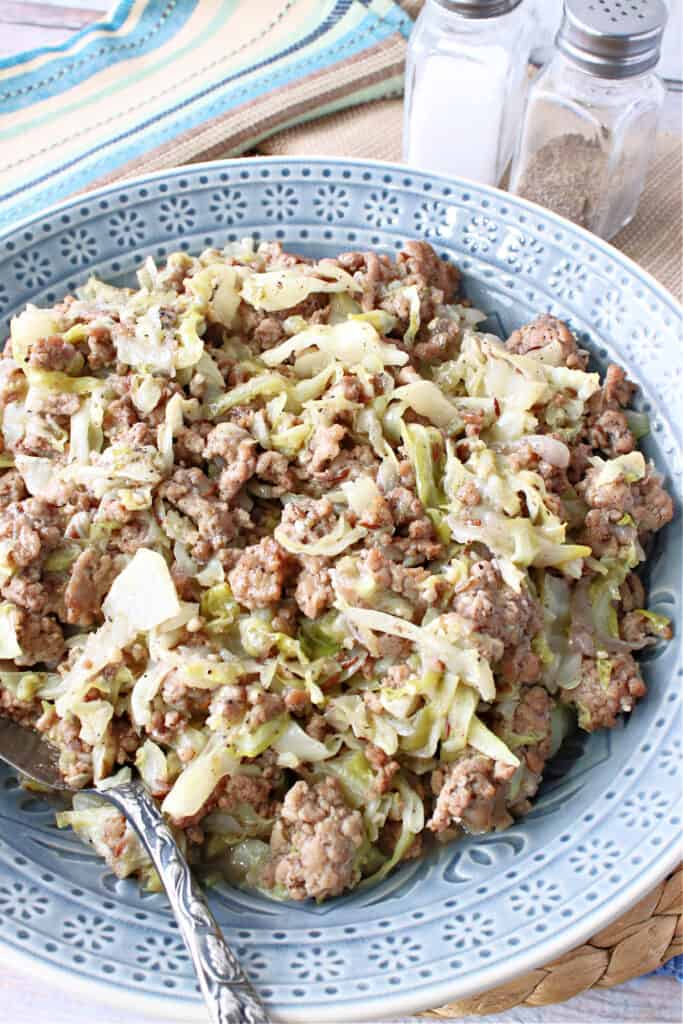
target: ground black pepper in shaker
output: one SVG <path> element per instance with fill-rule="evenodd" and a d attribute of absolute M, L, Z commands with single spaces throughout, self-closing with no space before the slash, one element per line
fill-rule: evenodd
<path fill-rule="evenodd" d="M 641 194 L 649 161 L 653 152 L 659 114 L 665 91 L 653 69 L 657 64 L 667 12 L 662 0 L 629 0 L 629 4 L 608 0 L 566 0 L 564 18 L 556 39 L 557 54 L 532 85 L 523 128 L 512 166 L 510 190 L 542 205 L 609 239 L 633 218 Z"/>

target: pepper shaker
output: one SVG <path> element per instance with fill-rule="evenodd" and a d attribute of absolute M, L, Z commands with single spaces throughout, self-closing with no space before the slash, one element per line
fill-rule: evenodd
<path fill-rule="evenodd" d="M 665 91 L 654 70 L 658 62 L 667 12 L 662 0 L 565 0 L 564 16 L 556 40 L 557 53 L 533 83 L 511 173 L 510 191 L 539 203 L 609 240 L 632 219 L 637 207 L 654 147 L 659 116 Z"/>
<path fill-rule="evenodd" d="M 403 150 L 405 161 L 414 166 L 439 173 L 456 174 L 484 184 L 497 184 L 510 162 L 526 96 L 527 66 L 533 39 L 533 5 L 530 0 L 426 0 L 410 37 L 406 67 Z"/>

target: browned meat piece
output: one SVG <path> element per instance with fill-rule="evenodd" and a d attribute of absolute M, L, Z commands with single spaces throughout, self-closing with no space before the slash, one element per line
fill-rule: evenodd
<path fill-rule="evenodd" d="M 657 473 L 653 465 L 649 465 L 645 477 L 635 485 L 636 493 L 632 514 L 637 523 L 639 534 L 643 536 L 661 529 L 672 520 L 674 511 L 672 498 L 663 487 L 661 474 Z"/>
<path fill-rule="evenodd" d="M 159 493 L 195 522 L 208 551 L 198 550 L 195 557 L 210 556 L 210 552 L 226 548 L 237 535 L 240 529 L 250 525 L 249 517 L 242 509 L 231 510 L 226 503 L 218 497 L 216 484 L 212 481 L 197 467 L 188 469 L 177 469 L 170 480 L 161 485 Z"/>
<path fill-rule="evenodd" d="M 272 621 L 272 626 L 274 630 L 292 636 L 296 636 L 298 629 L 298 618 L 299 610 L 295 601 L 292 597 L 285 596 L 274 610 Z M 290 568 L 293 577 L 296 573 L 296 559 Z"/>
<path fill-rule="evenodd" d="M 317 428 L 309 444 L 308 450 L 310 457 L 307 467 L 312 475 L 316 476 L 327 471 L 334 459 L 340 454 L 341 444 L 347 432 L 345 428 L 337 423 L 329 426 L 321 426 Z"/>
<path fill-rule="evenodd" d="M 432 522 L 417 496 L 405 486 L 400 486 L 393 489 L 385 496 L 393 517 L 396 532 L 391 541 L 391 547 L 401 553 L 405 563 L 413 566 L 440 557 L 444 547 L 438 539 Z"/>
<path fill-rule="evenodd" d="M 284 584 L 291 574 L 295 563 L 289 554 L 271 537 L 265 537 L 259 544 L 246 548 L 228 577 L 233 594 L 239 603 L 250 609 L 262 608 L 280 601 Z"/>
<path fill-rule="evenodd" d="M 281 321 L 271 316 L 267 316 L 259 322 L 255 328 L 252 336 L 260 351 L 265 351 L 276 346 L 282 340 L 287 337 Z"/>
<path fill-rule="evenodd" d="M 281 523 L 287 535 L 299 542 L 305 544 L 311 543 L 327 535 L 334 527 L 337 521 L 332 504 L 327 498 L 316 500 L 306 498 L 290 502 L 284 507 Z"/>
<path fill-rule="evenodd" d="M 597 448 L 612 457 L 632 451 L 635 447 L 636 442 L 622 409 L 628 406 L 636 389 L 620 367 L 610 364 L 607 370 L 604 385 L 588 400 L 588 414 L 586 422 L 585 437 L 593 448 Z"/>
<path fill-rule="evenodd" d="M 59 335 L 52 335 L 47 337 L 41 338 L 32 344 L 29 359 L 29 365 L 35 369 L 73 373 L 77 373 L 84 365 L 83 357 L 75 346 L 67 342 Z"/>
<path fill-rule="evenodd" d="M 321 899 L 339 894 L 357 882 L 358 872 L 354 863 L 356 853 L 364 841 L 364 830 L 361 813 L 350 809 L 345 803 L 339 782 L 331 777 L 311 786 L 302 780 L 296 782 L 287 793 L 271 835 L 271 858 L 264 871 L 263 882 L 268 887 L 281 886 L 290 898 L 300 900 L 310 897 Z"/>
<path fill-rule="evenodd" d="M 78 411 L 81 403 L 80 399 L 77 395 L 58 393 L 50 393 L 41 397 L 36 410 L 47 416 L 60 417 L 70 417 Z"/>
<path fill-rule="evenodd" d="M 381 794 L 389 791 L 392 787 L 393 778 L 400 769 L 399 762 L 391 758 L 380 748 L 369 742 L 365 748 L 364 752 L 367 760 L 376 773 L 374 784 L 376 791 Z"/>
<path fill-rule="evenodd" d="M 393 519 L 390 506 L 383 495 L 377 494 L 371 501 L 358 520 L 359 525 L 375 530 L 393 530 Z"/>
<path fill-rule="evenodd" d="M 6 510 L 11 504 L 19 502 L 27 496 L 27 492 L 24 483 L 23 479 L 16 469 L 7 469 L 0 476 L 0 511 Z"/>
<path fill-rule="evenodd" d="M 515 471 L 526 469 L 536 472 L 542 477 L 547 489 L 554 494 L 563 495 L 570 487 L 566 471 L 559 466 L 549 463 L 540 457 L 528 442 L 522 442 L 509 454 L 508 459 L 512 467 Z"/>
<path fill-rule="evenodd" d="M 329 390 L 330 397 L 343 397 L 347 402 L 359 405 L 364 405 L 377 394 L 383 394 L 385 383 L 380 374 L 374 378 L 361 381 L 357 376 L 346 373 Z"/>
<path fill-rule="evenodd" d="M 286 709 L 292 714 L 296 716 L 301 716 L 306 715 L 310 712 L 311 706 L 310 696 L 307 691 L 296 688 L 285 691 L 284 700 Z"/>
<path fill-rule="evenodd" d="M 41 715 L 42 704 L 40 700 L 36 698 L 22 700 L 8 688 L 4 688 L 0 683 L 0 717 L 6 717 L 25 725 L 34 725 Z"/>
<path fill-rule="evenodd" d="M 258 267 L 259 271 L 273 268 L 274 267 L 292 267 L 301 264 L 308 264 L 312 261 L 298 253 L 291 253 L 283 250 L 280 241 L 267 241 L 262 243 L 258 246 L 257 255 L 257 260 L 262 261 L 262 265 Z"/>
<path fill-rule="evenodd" d="M 423 283 L 442 292 L 441 302 L 450 303 L 456 300 L 460 284 L 460 274 L 458 268 L 445 260 L 440 259 L 431 245 L 423 241 L 412 240 L 407 242 L 397 258 L 397 266 L 406 283 Z"/>
<path fill-rule="evenodd" d="M 2 597 L 34 614 L 55 610 L 51 608 L 48 610 L 48 594 L 45 586 L 40 577 L 40 569 L 37 565 L 14 575 L 2 585 Z"/>
<path fill-rule="evenodd" d="M 294 596 L 297 604 L 307 618 L 314 619 L 320 616 L 334 602 L 334 592 L 332 588 L 328 559 L 314 556 L 299 556 L 301 567 Z"/>
<path fill-rule="evenodd" d="M 92 370 L 98 370 L 110 366 L 114 366 L 117 360 L 117 352 L 108 328 L 104 326 L 90 326 L 87 340 L 88 352 L 87 361 Z"/>
<path fill-rule="evenodd" d="M 635 448 L 636 440 L 629 427 L 625 414 L 618 410 L 608 409 L 595 418 L 591 423 L 588 429 L 588 438 L 592 447 L 605 452 L 612 457 L 630 452 Z"/>
<path fill-rule="evenodd" d="M 384 679 L 384 685 L 393 688 L 400 689 L 413 673 L 408 665 L 402 664 L 398 664 L 389 667 L 386 672 Z"/>
<path fill-rule="evenodd" d="M 77 789 L 92 783 L 93 777 L 92 747 L 80 739 L 81 726 L 79 720 L 71 714 L 59 720 L 52 708 L 42 716 L 35 725 L 38 730 L 45 733 L 47 739 L 60 750 L 59 769 L 69 787 Z"/>
<path fill-rule="evenodd" d="M 288 459 L 284 454 L 274 451 L 265 451 L 259 455 L 256 464 L 255 475 L 265 482 L 273 485 L 273 489 L 270 493 L 276 496 L 290 492 L 295 489 L 296 481 Z"/>
<path fill-rule="evenodd" d="M 559 342 L 563 364 L 573 369 L 585 369 L 588 362 L 588 354 L 578 348 L 576 339 L 569 328 L 564 322 L 549 314 L 543 314 L 530 323 L 516 330 L 505 343 L 507 349 L 514 354 L 533 355 L 554 342 Z"/>
<path fill-rule="evenodd" d="M 379 461 L 371 446 L 364 444 L 355 444 L 349 447 L 340 447 L 339 453 L 325 464 L 319 463 L 320 467 L 316 472 L 312 472 L 309 456 L 312 449 L 306 449 L 300 459 L 301 465 L 296 467 L 296 472 L 303 485 L 306 492 L 318 496 L 325 494 L 343 481 L 367 475 L 375 477 Z M 330 437 L 324 442 L 326 447 L 330 442 Z"/>
<path fill-rule="evenodd" d="M 117 437 L 138 423 L 140 416 L 129 394 L 108 403 L 106 407 L 103 422 L 103 431 L 112 438 Z"/>
<path fill-rule="evenodd" d="M 32 614 L 20 608 L 16 608 L 15 613 L 17 617 L 17 635 L 22 654 L 14 659 L 17 666 L 31 666 L 40 663 L 44 663 L 51 667 L 57 664 L 64 652 L 65 648 L 64 638 L 60 627 L 54 618 L 46 615 Z"/>
<path fill-rule="evenodd" d="M 468 481 L 458 489 L 456 496 L 459 501 L 468 508 L 476 507 L 481 501 L 481 495 L 479 490 L 473 481 Z"/>
<path fill-rule="evenodd" d="M 518 646 L 512 648 L 504 653 L 501 662 L 501 673 L 505 682 L 532 683 L 539 679 L 542 671 L 542 663 L 540 659 L 532 650 L 528 642 L 524 641 Z"/>
<path fill-rule="evenodd" d="M 131 873 L 131 868 L 127 865 L 138 863 L 143 858 L 139 838 L 123 816 L 112 808 L 111 815 L 108 816 L 103 828 L 102 839 L 105 849 L 103 855 L 108 866 L 117 877 L 122 878 Z"/>
<path fill-rule="evenodd" d="M 529 642 L 541 627 L 542 619 L 538 603 L 524 587 L 519 594 L 503 581 L 500 571 L 493 562 L 484 560 L 474 564 L 466 581 L 460 585 L 453 600 L 452 607 L 457 614 L 470 621 L 473 629 L 500 640 L 506 649 L 516 648 Z"/>
<path fill-rule="evenodd" d="M 254 693 L 250 691 L 249 698 L 249 704 L 251 708 L 249 719 L 250 726 L 257 727 L 281 715 L 285 709 L 285 703 L 283 699 L 279 694 L 273 693 L 263 690 L 259 690 Z"/>
<path fill-rule="evenodd" d="M 9 542 L 9 553 L 12 563 L 19 568 L 27 566 L 34 562 L 59 545 L 63 538 L 63 522 L 57 509 L 38 498 L 27 498 L 21 501 L 9 504 L 0 515 L 0 539 Z"/>
<path fill-rule="evenodd" d="M 101 607 L 102 601 L 109 589 L 118 570 L 117 562 L 109 554 L 101 554 L 93 548 L 88 548 L 81 553 L 72 566 L 69 582 L 65 590 L 64 599 L 66 611 L 66 622 L 73 625 L 86 626 L 92 625 L 102 617 Z"/>
<path fill-rule="evenodd" d="M 164 705 L 176 711 L 186 720 L 204 715 L 208 712 L 211 699 L 211 691 L 193 686 L 185 680 L 180 671 L 173 671 L 166 677 L 161 686 L 159 695 Z"/>
<path fill-rule="evenodd" d="M 561 698 L 564 703 L 575 705 L 578 711 L 579 727 L 589 732 L 602 728 L 610 728 L 615 727 L 618 713 L 631 711 L 638 699 L 646 694 L 647 690 L 638 666 L 630 654 L 625 653 L 617 655 L 605 663 L 605 667 L 601 672 L 596 661 L 585 657 L 582 662 L 582 679 L 580 685 L 571 690 L 561 692 Z"/>
<path fill-rule="evenodd" d="M 415 494 L 405 486 L 401 486 L 393 489 L 386 495 L 386 499 L 391 509 L 395 525 L 400 527 L 425 517 L 425 511 L 424 507 Z"/>
<path fill-rule="evenodd" d="M 626 613 L 619 623 L 621 638 L 640 647 L 651 637 L 660 637 L 664 639 L 671 639 L 673 633 L 670 625 L 659 627 L 641 610 L 634 610 Z"/>
<path fill-rule="evenodd" d="M 226 685 L 213 692 L 210 703 L 209 712 L 211 716 L 224 721 L 227 726 L 241 720 L 246 712 L 247 706 L 246 688 L 236 685 Z"/>
<path fill-rule="evenodd" d="M 539 775 L 550 752 L 552 731 L 551 714 L 553 703 L 547 691 L 542 686 L 524 686 L 520 688 L 519 701 L 515 707 L 509 729 L 518 738 L 523 737 L 527 740 L 520 749 L 514 748 L 517 755 L 525 758 L 528 768 Z"/>
<path fill-rule="evenodd" d="M 616 364 L 610 364 L 607 369 L 603 386 L 604 403 L 608 408 L 628 407 L 637 388 L 628 378 L 624 370 Z"/>
<path fill-rule="evenodd" d="M 181 427 L 176 434 L 174 440 L 174 449 L 176 461 L 183 464 L 201 466 L 204 458 L 204 451 L 207 437 L 214 428 L 210 421 L 200 420 L 188 426 Z"/>
<path fill-rule="evenodd" d="M 397 269 L 388 256 L 371 252 L 361 253 L 357 251 L 343 254 L 336 258 L 335 263 L 353 275 L 362 287 L 362 291 L 360 300 L 363 310 L 367 311 L 377 308 L 386 284 L 397 276 Z"/>
<path fill-rule="evenodd" d="M 591 546 L 596 557 L 605 554 L 613 555 L 618 553 L 619 547 L 632 543 L 636 529 L 641 538 L 662 528 L 673 518 L 673 501 L 662 485 L 662 478 L 650 463 L 642 480 L 630 483 L 622 476 L 605 483 L 600 482 L 600 467 L 591 468 L 577 488 L 591 508 L 586 517 L 584 534 L 586 543 Z M 635 526 L 635 530 L 628 520 L 624 521 L 624 516 L 630 516 Z"/>
<path fill-rule="evenodd" d="M 365 271 L 361 278 L 363 287 L 361 299 L 362 310 L 371 310 L 377 306 L 378 290 L 386 281 L 391 279 L 394 272 L 391 266 L 391 261 L 374 253 L 364 253 Z"/>
<path fill-rule="evenodd" d="M 444 768 L 437 768 L 431 773 L 431 788 L 437 798 L 433 814 L 426 827 L 432 831 L 439 832 L 459 826 L 472 833 L 477 834 L 505 827 L 512 821 L 505 807 L 506 784 L 515 772 L 514 767 L 496 761 L 467 747 L 458 760 Z"/>
<path fill-rule="evenodd" d="M 576 485 L 584 476 L 590 464 L 589 459 L 593 453 L 590 445 L 578 442 L 574 444 L 570 447 L 570 461 L 567 473 L 569 481 L 572 485 Z"/>
<path fill-rule="evenodd" d="M 219 493 L 224 500 L 229 502 L 235 497 L 243 485 L 255 472 L 257 461 L 255 440 L 245 431 L 235 424 L 227 422 L 217 425 L 208 435 L 204 452 L 204 457 L 209 460 L 218 458 L 222 467 L 219 482 Z"/>
<path fill-rule="evenodd" d="M 457 322 L 448 318 L 437 317 L 420 330 L 418 340 L 413 349 L 413 359 L 429 363 L 443 362 L 448 359 L 455 358 L 459 348 L 461 339 L 461 331 Z"/>
<path fill-rule="evenodd" d="M 635 527 L 623 522 L 625 516 L 617 509 L 592 509 L 586 515 L 582 540 L 591 547 L 593 556 L 599 558 L 604 556 L 615 557 L 619 555 L 621 549 L 630 547 L 637 535 Z"/>
<path fill-rule="evenodd" d="M 631 514 L 637 502 L 638 492 L 633 490 L 632 484 L 622 475 L 606 482 L 601 480 L 601 467 L 597 466 L 589 470 L 579 488 L 589 506 L 601 509 L 613 509 L 620 508 L 623 514 Z"/>

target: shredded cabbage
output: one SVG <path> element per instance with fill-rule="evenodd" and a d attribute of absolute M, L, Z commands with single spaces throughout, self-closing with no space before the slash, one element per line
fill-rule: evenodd
<path fill-rule="evenodd" d="M 250 274 L 245 277 L 241 290 L 242 299 L 256 308 L 271 312 L 288 309 L 298 305 L 314 293 L 356 292 L 360 291 L 360 286 L 347 272 L 329 262 L 322 261 L 313 268 L 304 264 L 290 268 Z"/>
<path fill-rule="evenodd" d="M 5 659 L 13 659 L 22 655 L 22 649 L 17 636 L 16 617 L 16 611 L 13 605 L 7 602 L 0 605 L 0 658 Z"/>
<path fill-rule="evenodd" d="M 239 756 L 227 746 L 225 736 L 218 733 L 212 735 L 205 747 L 189 764 L 182 772 L 165 798 L 161 810 L 173 820 L 177 820 L 194 815 L 206 801 L 222 778 L 227 774 L 238 773 L 240 760 Z"/>
<path fill-rule="evenodd" d="M 335 325 L 317 325 L 303 330 L 274 348 L 263 353 L 262 359 L 269 367 L 280 365 L 292 356 L 297 356 L 316 347 L 321 353 L 350 367 L 362 366 L 369 371 L 378 373 L 386 366 L 401 366 L 408 362 L 408 354 L 383 341 L 376 330 L 368 321 L 349 320 Z"/>
<path fill-rule="evenodd" d="M 159 553 L 140 547 L 125 569 L 116 578 L 103 604 L 103 611 L 109 619 L 127 619 L 136 631 L 149 631 L 180 612 L 180 606 L 174 584 L 164 558 Z"/>
<path fill-rule="evenodd" d="M 420 415 L 428 419 L 436 426 L 450 434 L 462 429 L 463 423 L 456 405 L 449 400 L 435 383 L 427 380 L 420 380 L 395 389 L 392 398 L 402 401 Z"/>
<path fill-rule="evenodd" d="M 302 542 L 292 537 L 281 524 L 275 528 L 274 535 L 275 539 L 288 551 L 293 554 L 304 554 L 312 556 L 323 556 L 332 557 L 337 555 L 364 537 L 368 531 L 362 526 L 350 527 L 343 515 L 333 529 L 327 536 L 313 542 Z"/>
<path fill-rule="evenodd" d="M 59 751 L 59 769 L 74 786 L 115 787 L 138 773 L 183 843 L 204 836 L 193 852 L 214 881 L 226 878 L 280 898 L 314 892 L 320 874 L 369 885 L 416 852 L 425 823 L 446 838 L 465 825 L 438 797 L 444 776 L 516 816 L 536 791 L 548 746 L 553 754 L 575 723 L 592 728 L 592 709 L 579 702 L 586 658 L 591 660 L 598 698 L 610 699 L 622 656 L 672 634 L 667 617 L 643 608 L 629 575 L 644 558 L 642 517 L 619 512 L 596 525 L 588 507 L 604 508 L 651 472 L 641 452 L 590 458 L 599 375 L 567 367 L 566 350 L 549 323 L 543 347 L 522 355 L 477 328 L 483 313 L 439 300 L 426 316 L 426 281 L 413 250 L 393 266 L 387 256 L 297 262 L 275 244 L 244 241 L 194 256 L 177 252 L 160 268 L 149 258 L 138 273 L 138 288 L 118 288 L 93 279 L 53 311 L 30 307 L 11 321 L 11 357 L 0 361 L 4 525 L 0 548 L 0 690 L 8 710 L 32 713 Z M 121 842 L 109 841 L 115 810 L 80 792 L 58 823 L 73 826 L 122 875 L 134 872 L 158 888 L 156 874 L 127 826 Z M 441 336 L 445 320 L 457 341 L 448 360 L 420 358 L 427 342 Z M 312 845 L 287 814 L 286 794 L 297 778 Z M 347 808 L 322 819 L 314 813 L 322 782 Z M 343 820 L 354 849 L 328 873 L 324 862 L 347 849 L 334 838 Z M 549 693 L 549 716 L 518 713 Z M 647 416 L 624 412 L 637 437 L 647 430 Z M 54 664 L 46 642 L 58 620 Z"/>

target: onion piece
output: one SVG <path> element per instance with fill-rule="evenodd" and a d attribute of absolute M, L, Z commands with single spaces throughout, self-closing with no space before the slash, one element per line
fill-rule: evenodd
<path fill-rule="evenodd" d="M 569 466 L 570 458 L 570 451 L 567 445 L 563 442 L 557 439 L 547 435 L 529 435 L 523 439 L 534 451 L 540 458 L 552 465 L 560 468 L 565 469 Z"/>

